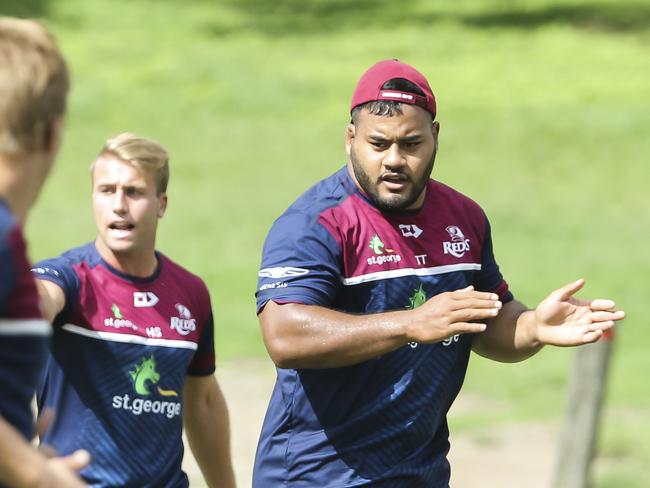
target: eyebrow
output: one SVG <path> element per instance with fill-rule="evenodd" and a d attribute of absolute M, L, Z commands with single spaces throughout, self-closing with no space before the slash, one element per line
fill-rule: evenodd
<path fill-rule="evenodd" d="M 422 140 L 423 136 L 419 134 L 413 134 L 415 135 L 411 135 L 398 139 L 402 142 L 410 143 L 411 142 L 416 142 Z"/>
<path fill-rule="evenodd" d="M 410 135 L 398 138 L 398 141 L 406 143 L 416 142 L 422 140 L 423 135 L 419 134 Z M 375 141 L 380 141 L 382 142 L 390 139 L 382 135 L 376 134 L 369 135 L 369 139 Z"/>
<path fill-rule="evenodd" d="M 116 187 L 120 186 L 125 189 L 141 189 L 146 187 L 146 185 L 142 185 L 131 183 L 122 184 L 118 182 L 104 181 L 105 182 L 99 182 L 95 183 L 98 188 L 112 187 Z"/>

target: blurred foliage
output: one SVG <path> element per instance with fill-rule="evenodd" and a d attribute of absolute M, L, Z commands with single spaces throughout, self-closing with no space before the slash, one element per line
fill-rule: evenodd
<path fill-rule="evenodd" d="M 563 24 L 578 28 L 614 31 L 647 30 L 650 26 L 650 5 L 646 2 L 579 2 L 501 1 L 459 1 L 453 2 L 409 0 L 400 2 L 388 0 L 278 0 L 270 2 L 265 0 L 224 0 L 223 4 L 240 16 L 239 22 L 221 22 L 217 19 L 205 26 L 215 36 L 239 35 L 254 32 L 270 36 L 309 35 L 372 28 L 390 29 L 395 27 L 418 26 L 429 26 L 437 22 L 449 21 L 484 28 L 535 28 L 550 24 Z"/>
<path fill-rule="evenodd" d="M 46 16 L 49 12 L 50 0 L 0 0 L 0 15 L 8 16 L 21 17 L 41 18 Z"/>

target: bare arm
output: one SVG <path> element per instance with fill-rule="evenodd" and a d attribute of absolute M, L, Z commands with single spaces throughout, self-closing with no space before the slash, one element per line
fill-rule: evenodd
<path fill-rule="evenodd" d="M 326 368 L 341 367 L 359 363 L 394 350 L 410 342 L 431 343 L 438 342 L 456 334 L 482 332 L 486 324 L 469 322 L 495 317 L 501 305 L 496 294 L 477 292 L 469 286 L 467 289 L 443 293 L 435 296 L 416 309 L 365 315 L 353 315 L 313 305 L 293 304 L 279 305 L 272 301 L 268 302 L 259 317 L 266 346 L 273 361 L 281 368 Z"/>
<path fill-rule="evenodd" d="M 35 280 L 39 296 L 42 312 L 46 320 L 52 322 L 58 313 L 62 311 L 65 305 L 65 296 L 63 291 L 59 286 L 52 282 L 47 280 L 42 280 L 37 278 Z"/>
<path fill-rule="evenodd" d="M 17 432 L 17 431 L 0 416 L 0 484 L 21 488 L 82 488 L 86 486 L 75 473 L 89 463 L 89 454 L 85 451 L 78 451 L 69 456 L 49 458 L 40 453 Z"/>
<path fill-rule="evenodd" d="M 229 419 L 227 407 L 225 400 L 214 375 L 200 377 L 188 376 L 184 390 L 184 409 L 183 418 L 187 437 L 192 451 L 204 477 L 209 487 L 216 488 L 235 488 L 235 482 L 230 453 L 230 442 Z"/>
<path fill-rule="evenodd" d="M 523 360 L 535 354 L 546 344 L 560 346 L 575 346 L 597 341 L 605 331 L 613 327 L 616 321 L 623 319 L 626 314 L 622 311 L 614 311 L 615 303 L 609 299 L 589 300 L 578 299 L 572 296 L 584 286 L 584 280 L 580 279 L 554 291 L 537 306 L 535 310 L 527 310 L 524 305 L 516 301 L 507 303 L 497 317 L 491 319 L 485 332 L 476 336 L 473 342 L 473 350 L 482 356 L 502 362 L 515 362 Z"/>
<path fill-rule="evenodd" d="M 474 338 L 472 347 L 475 352 L 487 358 L 502 362 L 516 362 L 524 360 L 538 352 L 543 346 L 536 337 L 534 326 L 531 321 L 526 319 L 531 314 L 521 302 L 514 300 L 505 304 L 497 317 L 490 320 L 486 331 Z"/>

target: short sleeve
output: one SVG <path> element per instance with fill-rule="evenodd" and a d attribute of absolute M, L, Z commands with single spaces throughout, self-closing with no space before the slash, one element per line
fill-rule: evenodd
<path fill-rule="evenodd" d="M 204 376 L 211 375 L 215 370 L 214 330 L 213 314 L 210 312 L 209 317 L 202 327 L 197 349 L 188 368 L 188 374 L 194 376 Z"/>
<path fill-rule="evenodd" d="M 7 306 L 10 297 L 15 289 L 16 281 L 16 269 L 12 251 L 5 236 L 0 236 L 0 311 L 4 311 Z"/>
<path fill-rule="evenodd" d="M 45 260 L 39 262 L 31 268 L 32 274 L 37 279 L 50 281 L 56 284 L 63 290 L 65 297 L 65 305 L 62 311 L 55 320 L 56 323 L 65 318 L 69 312 L 71 307 L 75 304 L 77 299 L 80 285 L 80 281 L 70 261 L 63 256 Z"/>
<path fill-rule="evenodd" d="M 331 304 L 341 284 L 341 250 L 336 240 L 322 224 L 318 222 L 318 218 L 301 212 L 293 212 L 282 215 L 273 225 L 264 244 L 261 267 L 258 275 L 257 310 L 259 314 L 269 300 L 281 303 L 297 303 L 327 306 Z"/>
<path fill-rule="evenodd" d="M 493 292 L 499 295 L 501 301 L 505 303 L 513 300 L 513 296 L 509 289 L 508 285 L 501 273 L 494 257 L 491 233 L 491 226 L 486 216 L 485 218 L 485 229 L 482 252 L 481 263 L 481 270 L 476 276 L 474 284 L 476 289 L 480 291 Z"/>

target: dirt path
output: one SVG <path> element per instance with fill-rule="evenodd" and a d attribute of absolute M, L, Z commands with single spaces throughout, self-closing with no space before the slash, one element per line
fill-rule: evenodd
<path fill-rule="evenodd" d="M 553 460 L 557 427 L 539 423 L 520 423 L 474 431 L 470 434 L 452 434 L 450 459 L 453 471 L 451 486 L 455 488 L 547 488 Z M 258 360 L 246 360 L 225 364 L 219 368 L 217 376 L 228 402 L 231 418 L 233 460 L 239 488 L 251 487 L 252 466 L 258 437 L 267 404 L 275 378 L 275 371 L 270 361 Z M 189 477 L 192 488 L 198 488 L 206 486 L 188 448 L 183 466 Z M 476 408 L 482 401 L 478 398 L 461 395 L 454 406 L 454 410 L 461 411 L 466 408 Z"/>

